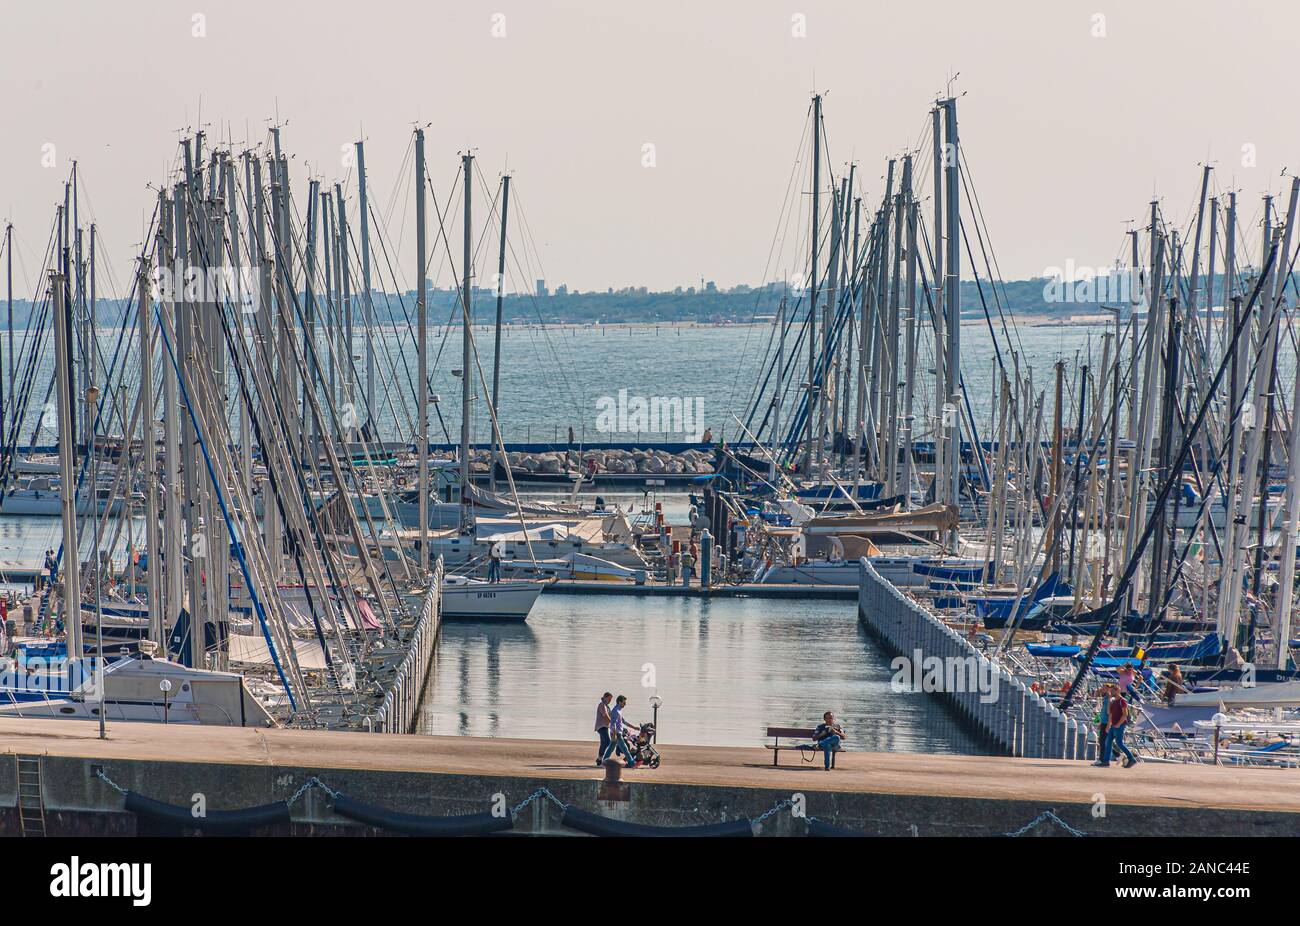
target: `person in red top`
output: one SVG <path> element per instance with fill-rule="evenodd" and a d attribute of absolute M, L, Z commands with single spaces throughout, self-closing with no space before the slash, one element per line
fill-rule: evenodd
<path fill-rule="evenodd" d="M 1109 727 L 1101 758 L 1098 764 L 1104 767 L 1108 765 L 1116 749 L 1124 754 L 1123 768 L 1128 768 L 1137 763 L 1138 760 L 1124 742 L 1124 734 L 1128 721 L 1128 703 L 1124 692 L 1114 692 L 1109 702 L 1107 719 Z"/>

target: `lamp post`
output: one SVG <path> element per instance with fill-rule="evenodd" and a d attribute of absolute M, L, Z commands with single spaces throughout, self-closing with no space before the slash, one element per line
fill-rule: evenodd
<path fill-rule="evenodd" d="M 1227 716 L 1221 712 L 1218 712 L 1213 715 L 1212 720 L 1214 727 L 1213 762 L 1217 766 L 1219 763 L 1219 755 L 1221 728 L 1228 720 Z"/>
<path fill-rule="evenodd" d="M 167 693 L 172 689 L 172 684 L 169 679 L 164 678 L 158 683 L 163 696 L 164 706 L 164 716 L 163 720 L 164 724 L 168 724 L 168 708 Z"/>
<path fill-rule="evenodd" d="M 653 716 L 654 732 L 652 737 L 652 741 L 657 743 L 658 727 L 658 723 L 657 719 L 658 711 L 664 700 L 659 695 L 654 695 L 649 700 L 652 710 Z"/>

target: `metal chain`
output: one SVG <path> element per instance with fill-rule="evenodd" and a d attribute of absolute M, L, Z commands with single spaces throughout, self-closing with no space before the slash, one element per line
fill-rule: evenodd
<path fill-rule="evenodd" d="M 1005 834 L 1012 838 L 1021 836 L 1045 820 L 1052 820 L 1069 833 L 1076 837 L 1084 837 L 1088 835 L 1072 826 L 1063 820 L 1053 812 L 1049 810 L 1041 813 L 1035 818 L 1017 831 Z"/>
<path fill-rule="evenodd" d="M 784 809 L 794 805 L 793 799 L 786 799 L 779 802 L 759 816 L 751 821 L 752 826 L 759 826 L 768 818 Z"/>
<path fill-rule="evenodd" d="M 326 786 L 319 778 L 313 776 L 302 785 L 287 802 L 290 806 L 297 801 L 300 797 L 313 787 L 319 787 L 329 795 L 331 799 L 336 799 L 340 793 Z"/>
<path fill-rule="evenodd" d="M 511 809 L 511 818 L 515 817 L 528 805 L 541 797 L 545 797 L 554 803 L 563 811 L 567 809 L 567 805 L 552 793 L 549 789 L 543 787 L 538 789 L 521 802 Z"/>
<path fill-rule="evenodd" d="M 104 772 L 102 768 L 97 768 L 95 772 L 96 777 L 103 781 L 118 792 L 124 795 L 127 794 L 127 791 L 110 779 L 108 775 Z"/>

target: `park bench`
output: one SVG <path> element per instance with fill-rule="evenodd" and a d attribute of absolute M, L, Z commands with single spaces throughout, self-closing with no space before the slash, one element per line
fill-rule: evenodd
<path fill-rule="evenodd" d="M 779 754 L 782 749 L 796 749 L 802 751 L 811 750 L 817 752 L 821 751 L 819 745 L 810 741 L 815 732 L 815 728 L 779 727 L 768 727 L 766 735 L 773 738 L 774 742 L 765 746 L 773 752 L 773 767 L 779 766 Z M 843 750 L 838 745 L 831 753 L 831 768 L 835 767 L 836 753 Z M 804 742 L 781 742 L 782 737 L 789 739 L 802 739 Z"/>

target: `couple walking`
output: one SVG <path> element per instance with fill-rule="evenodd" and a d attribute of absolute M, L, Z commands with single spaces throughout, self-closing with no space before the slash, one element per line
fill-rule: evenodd
<path fill-rule="evenodd" d="M 635 767 L 636 761 L 627 742 L 626 733 L 628 728 L 637 726 L 624 718 L 623 711 L 627 703 L 627 697 L 621 694 L 615 699 L 613 693 L 606 691 L 602 696 L 597 706 L 596 712 L 595 729 L 600 739 L 599 751 L 595 765 L 600 768 L 616 749 L 624 757 L 626 767 Z"/>
<path fill-rule="evenodd" d="M 1137 709 L 1131 705 L 1133 673 L 1130 667 L 1125 666 L 1129 671 L 1120 673 L 1120 683 L 1108 682 L 1101 687 L 1099 709 L 1094 718 L 1096 724 L 1100 752 L 1099 759 L 1092 764 L 1101 767 L 1108 767 L 1117 753 L 1124 753 L 1123 768 L 1133 767 L 1139 761 L 1124 742 L 1124 735 L 1129 723 L 1137 718 Z"/>

